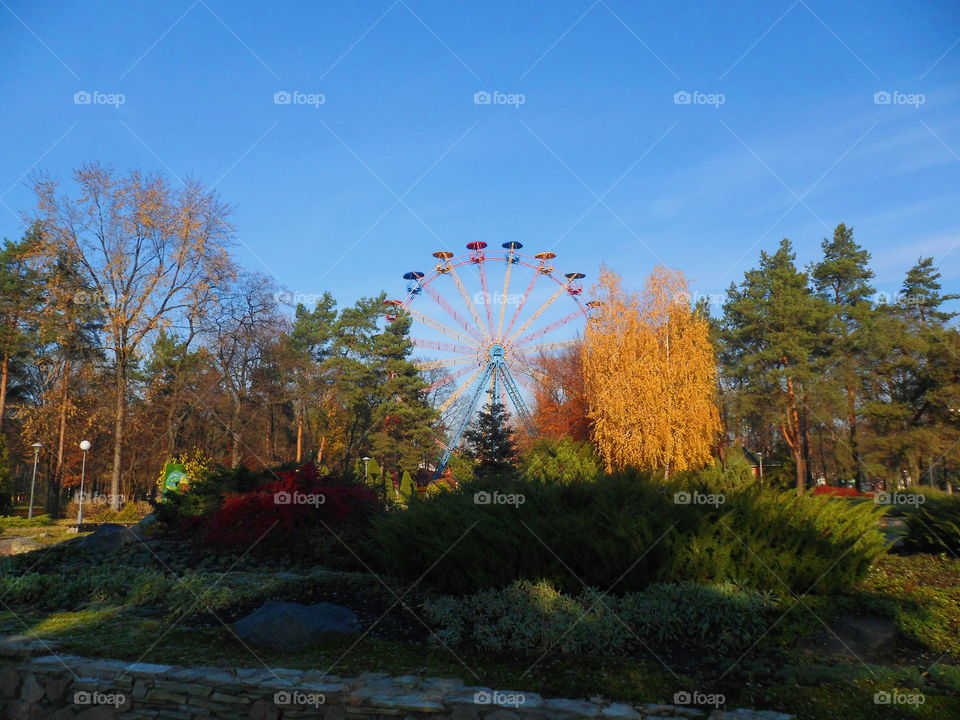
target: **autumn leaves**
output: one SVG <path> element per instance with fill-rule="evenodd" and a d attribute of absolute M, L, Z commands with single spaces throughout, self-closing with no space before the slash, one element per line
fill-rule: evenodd
<path fill-rule="evenodd" d="M 630 466 L 646 469 L 661 469 L 669 473 L 703 467 L 711 461 L 711 453 L 722 425 L 715 401 L 716 367 L 707 318 L 691 308 L 687 283 L 682 273 L 659 265 L 654 269 L 641 292 L 625 291 L 618 273 L 603 268 L 593 294 L 599 303 L 585 331 L 582 361 L 593 439 L 609 471 Z"/>

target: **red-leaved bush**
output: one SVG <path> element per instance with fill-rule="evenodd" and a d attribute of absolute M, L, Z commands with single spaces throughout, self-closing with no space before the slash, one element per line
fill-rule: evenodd
<path fill-rule="evenodd" d="M 225 494 L 223 504 L 205 523 L 201 536 L 204 543 L 212 545 L 247 548 L 260 541 L 269 543 L 280 540 L 299 530 L 331 527 L 366 518 L 374 513 L 378 505 L 378 499 L 374 491 L 365 486 L 343 482 L 331 477 L 318 477 L 314 464 L 309 464 L 295 470 L 279 473 L 276 481 L 264 484 L 249 492 Z"/>
<path fill-rule="evenodd" d="M 835 487 L 827 485 L 818 485 L 812 492 L 813 495 L 826 495 L 838 497 L 873 497 L 873 493 L 864 493 L 859 491 L 854 488 L 842 487 Z"/>

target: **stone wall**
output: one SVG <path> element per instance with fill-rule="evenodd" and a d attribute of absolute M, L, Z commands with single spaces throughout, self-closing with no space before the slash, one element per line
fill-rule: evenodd
<path fill-rule="evenodd" d="M 190 668 L 55 654 L 56 646 L 30 638 L 17 636 L 0 639 L 0 716 L 14 720 L 188 720 L 203 718 L 274 720 L 300 718 L 422 720 L 527 720 L 598 718 L 627 719 L 791 720 L 792 716 L 743 710 L 706 712 L 690 707 L 670 705 L 632 705 L 595 700 L 545 699 L 536 694 L 465 686 L 461 680 L 407 676 L 392 677 L 376 672 L 349 679 L 325 675 L 323 670 Z"/>

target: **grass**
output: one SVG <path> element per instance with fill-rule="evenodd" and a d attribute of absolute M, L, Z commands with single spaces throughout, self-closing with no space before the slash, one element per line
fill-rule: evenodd
<path fill-rule="evenodd" d="M 88 557 L 71 545 L 0 560 L 1 592 L 7 611 L 0 613 L 0 634 L 32 634 L 57 642 L 64 653 L 168 664 L 319 669 L 344 677 L 369 672 L 462 678 L 466 683 L 504 690 L 528 690 L 549 697 L 602 697 L 629 702 L 671 703 L 676 691 L 722 692 L 729 708 L 749 707 L 793 713 L 801 720 L 946 720 L 960 716 L 960 561 L 936 555 L 884 556 L 856 589 L 842 595 L 781 598 L 770 632 L 745 657 L 705 658 L 657 647 L 657 656 L 645 652 L 629 657 L 595 657 L 482 653 L 465 648 L 446 649 L 421 642 L 427 634 L 419 619 L 398 608 L 380 624 L 391 631 L 327 641 L 304 652 L 278 652 L 245 647 L 224 626 L 269 596 L 311 603 L 325 598 L 354 608 L 369 627 L 396 599 L 373 578 L 352 573 L 330 573 L 265 559 L 247 559 L 233 570 L 233 557 L 195 554 L 187 545 L 152 543 L 150 549 L 135 543 L 108 557 Z M 797 639 L 818 631 L 841 614 L 882 615 L 896 620 L 904 637 L 899 654 L 881 664 L 823 660 L 792 649 Z M 21 602 L 9 582 L 25 573 L 28 579 L 45 573 L 68 601 L 68 607 L 41 611 L 25 596 Z M 151 570 L 162 572 L 135 593 L 125 586 L 91 593 L 79 586 L 88 580 Z M 875 705 L 875 692 L 923 692 L 926 702 L 918 707 Z M 198 591 L 217 582 L 217 590 L 206 598 L 217 611 L 183 614 L 195 597 L 176 578 Z M 15 529 L 16 533 L 65 532 L 66 524 Z M 423 597 L 414 592 L 403 599 L 416 610 Z M 310 582 L 299 578 L 312 570 Z"/>

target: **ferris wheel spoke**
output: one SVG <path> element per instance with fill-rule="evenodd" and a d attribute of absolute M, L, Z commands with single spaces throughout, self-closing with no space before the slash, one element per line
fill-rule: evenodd
<path fill-rule="evenodd" d="M 559 341 L 534 345 L 529 345 L 519 348 L 514 349 L 510 352 L 514 354 L 528 354 L 537 353 L 545 351 L 573 347 L 578 344 L 578 340 L 574 339 Z"/>
<path fill-rule="evenodd" d="M 514 258 L 512 252 L 507 256 L 506 263 L 506 269 L 502 296 L 500 299 L 499 314 L 497 326 L 497 332 L 496 337 L 498 341 L 502 341 L 503 337 L 503 329 L 505 312 L 509 296 L 509 289 Z"/>
<path fill-rule="evenodd" d="M 441 413 L 445 412 L 454 402 L 456 402 L 463 393 L 474 384 L 478 377 L 486 368 L 484 365 L 476 368 L 463 384 L 458 387 L 440 406 L 439 411 Z"/>
<path fill-rule="evenodd" d="M 470 366 L 465 366 L 456 371 L 445 375 L 428 385 L 426 389 L 427 393 L 432 392 L 445 385 L 452 383 L 464 375 L 471 370 Z"/>
<path fill-rule="evenodd" d="M 482 260 L 478 263 L 482 292 L 484 301 L 484 306 L 489 336 L 493 337 L 494 334 L 491 310 L 491 297 L 488 288 L 485 266 L 485 262 Z"/>
<path fill-rule="evenodd" d="M 446 325 L 436 320 L 417 309 L 407 305 L 405 309 L 416 319 L 440 333 L 444 335 L 468 346 L 475 344 L 475 341 L 454 330 Z"/>
<path fill-rule="evenodd" d="M 426 284 L 423 287 L 427 292 L 444 310 L 453 320 L 478 342 L 483 342 L 483 337 L 478 327 L 472 326 L 437 290 L 432 284 Z"/>
<path fill-rule="evenodd" d="M 436 341 L 419 338 L 410 338 L 415 346 L 447 352 L 451 352 L 465 354 L 476 355 L 477 351 L 476 347 L 471 347 Z"/>
<path fill-rule="evenodd" d="M 521 300 L 513 314 L 503 338 L 510 336 L 511 331 L 521 313 L 527 298 L 530 297 L 531 293 L 538 278 L 541 274 L 540 272 L 535 272 L 532 277 Z"/>
<path fill-rule="evenodd" d="M 522 346 L 550 332 L 556 330 L 583 315 L 582 310 L 578 309 L 566 316 L 548 325 L 541 329 L 525 335 L 514 342 L 514 346 Z"/>
<path fill-rule="evenodd" d="M 423 361 L 414 362 L 415 367 L 419 370 L 428 370 L 432 369 L 456 367 L 462 365 L 468 365 L 476 362 L 476 357 L 468 357 L 464 358 L 447 358 L 435 360 Z"/>
<path fill-rule="evenodd" d="M 461 297 L 472 316 L 477 330 L 480 334 L 481 338 L 486 336 L 482 321 L 476 308 L 475 303 L 471 300 L 455 267 L 451 265 L 449 272 Z"/>
<path fill-rule="evenodd" d="M 512 344 L 516 339 L 524 334 L 535 321 L 562 295 L 567 291 L 567 286 L 560 286 L 540 307 L 536 312 L 532 314 L 510 338 L 505 343 Z"/>

